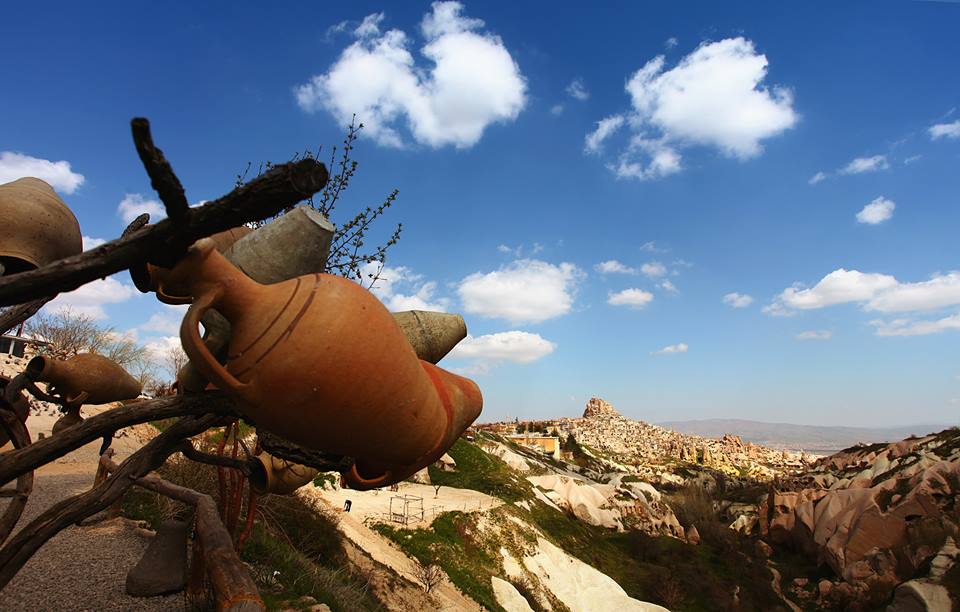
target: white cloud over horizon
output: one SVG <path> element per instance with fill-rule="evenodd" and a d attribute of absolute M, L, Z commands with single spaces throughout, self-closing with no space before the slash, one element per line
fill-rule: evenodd
<path fill-rule="evenodd" d="M 631 102 L 630 113 L 611 115 L 597 123 L 597 128 L 585 137 L 585 152 L 598 153 L 602 144 L 624 125 L 629 125 L 631 136 L 628 145 L 621 150 L 616 162 L 607 165 L 619 178 L 655 179 L 679 172 L 682 168 L 680 149 L 695 146 L 714 148 L 727 157 L 745 160 L 758 156 L 762 151 L 762 141 L 780 134 L 795 125 L 799 118 L 793 107 L 793 95 L 789 89 L 775 85 L 770 88 L 763 85 L 769 67 L 766 56 L 757 52 L 752 41 L 740 36 L 713 42 L 704 42 L 670 69 L 666 69 L 666 58 L 661 54 L 649 61 L 629 78 L 625 87 Z"/>
<path fill-rule="evenodd" d="M 399 128 L 404 125 L 415 142 L 434 148 L 449 146 L 466 149 L 477 143 L 487 127 L 493 124 L 515 120 L 526 104 L 526 79 L 500 37 L 493 33 L 480 31 L 485 22 L 463 15 L 464 5 L 458 2 L 434 2 L 419 26 L 425 43 L 420 50 L 428 65 L 419 64 L 409 50 L 411 42 L 406 33 L 397 29 L 381 31 L 384 13 L 368 15 L 353 32 L 355 39 L 328 70 L 294 89 L 299 107 L 308 113 L 326 109 L 339 123 L 348 124 L 355 113 L 364 126 L 362 135 L 371 137 L 382 146 L 404 147 L 406 138 Z"/>
<path fill-rule="evenodd" d="M 651 293 L 638 288 L 629 288 L 618 292 L 609 294 L 607 303 L 614 306 L 624 306 L 635 309 L 641 309 L 654 300 L 654 295 Z"/>
<path fill-rule="evenodd" d="M 868 273 L 840 268 L 827 275 L 813 287 L 807 288 L 798 285 L 785 289 L 771 304 L 764 308 L 764 313 L 772 315 L 788 315 L 797 310 L 812 310 L 840 304 L 853 303 L 859 304 L 864 311 L 873 311 L 885 313 L 899 313 L 932 311 L 960 304 L 960 271 L 953 271 L 946 274 L 937 274 L 925 281 L 911 283 L 898 281 L 894 276 L 876 273 Z"/>
<path fill-rule="evenodd" d="M 121 282 L 112 277 L 108 277 L 90 282 L 73 291 L 59 295 L 45 306 L 44 309 L 53 312 L 68 310 L 74 313 L 88 316 L 96 320 L 103 320 L 109 318 L 103 306 L 124 302 L 135 296 L 140 294 L 132 285 Z"/>
<path fill-rule="evenodd" d="M 0 185 L 25 177 L 32 177 L 44 180 L 57 191 L 67 195 L 74 194 L 85 181 L 84 175 L 74 172 L 70 163 L 64 160 L 54 161 L 38 158 L 12 151 L 1 151 L 0 156 Z"/>
<path fill-rule="evenodd" d="M 522 331 L 508 331 L 474 337 L 469 335 L 452 350 L 448 357 L 452 359 L 478 359 L 490 362 L 509 362 L 523 364 L 534 362 L 550 354 L 556 349 L 557 345 L 543 338 L 539 334 Z"/>
<path fill-rule="evenodd" d="M 882 196 L 881 196 L 876 198 L 866 205 L 861 211 L 857 213 L 856 218 L 859 223 L 874 225 L 879 224 L 891 218 L 896 207 L 896 203 Z"/>
<path fill-rule="evenodd" d="M 890 165 L 885 155 L 876 155 L 874 156 L 854 159 L 844 167 L 838 170 L 838 174 L 847 175 L 859 174 L 889 169 Z"/>
<path fill-rule="evenodd" d="M 457 290 L 465 312 L 491 318 L 502 318 L 514 324 L 537 323 L 568 314 L 572 307 L 578 283 L 584 278 L 585 273 L 572 263 L 551 264 L 537 259 L 520 259 L 494 271 L 485 273 L 479 272 L 468 275 L 459 283 Z"/>

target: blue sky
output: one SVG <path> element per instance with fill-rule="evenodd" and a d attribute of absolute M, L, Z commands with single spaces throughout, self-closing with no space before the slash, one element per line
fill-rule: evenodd
<path fill-rule="evenodd" d="M 650 420 L 733 417 L 815 424 L 955 423 L 960 401 L 960 265 L 955 242 L 960 219 L 960 36 L 960 2 L 655 3 L 609 3 L 593 11 L 581 4 L 489 3 L 303 3 L 269 11 L 256 4 L 134 3 L 88 5 L 8 6 L 0 38 L 5 63 L 0 108 L 0 182 L 34 173 L 55 184 L 91 239 L 112 239 L 125 227 L 123 216 L 153 207 L 155 198 L 130 141 L 128 119 L 145 115 L 194 202 L 227 192 L 248 161 L 283 161 L 299 150 L 337 143 L 352 112 L 367 124 L 355 153 L 361 166 L 341 211 L 377 203 L 395 187 L 401 192 L 380 230 L 402 221 L 405 230 L 376 292 L 391 308 L 430 307 L 464 313 L 472 336 L 443 365 L 475 376 L 486 396 L 484 419 L 575 415 L 592 394 L 606 398 L 629 416 Z M 61 300 L 161 350 L 171 344 L 179 313 L 132 289 L 125 273 Z"/>

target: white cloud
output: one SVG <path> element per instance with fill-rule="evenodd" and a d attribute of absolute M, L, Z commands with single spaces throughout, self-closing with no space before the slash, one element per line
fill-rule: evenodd
<path fill-rule="evenodd" d="M 676 37 L 670 37 L 664 42 L 664 47 L 669 50 L 677 46 L 679 41 Z"/>
<path fill-rule="evenodd" d="M 936 124 L 928 128 L 928 130 L 931 140 L 937 140 L 941 138 L 960 139 L 960 120 L 949 123 Z"/>
<path fill-rule="evenodd" d="M 564 104 L 556 104 L 550 108 L 550 113 L 555 116 L 559 116 L 563 113 L 564 109 Z"/>
<path fill-rule="evenodd" d="M 828 178 L 828 175 L 822 171 L 819 171 L 811 177 L 808 181 L 809 184 L 814 185 L 819 183 Z"/>
<path fill-rule="evenodd" d="M 642 264 L 641 268 L 641 272 L 645 275 L 651 278 L 657 278 L 663 276 L 668 272 L 666 268 L 660 261 L 653 261 Z"/>
<path fill-rule="evenodd" d="M 535 323 L 565 315 L 571 310 L 577 284 L 585 275 L 575 264 L 563 263 L 556 265 L 533 259 L 521 259 L 490 273 L 477 272 L 464 278 L 457 287 L 465 312 L 486 317 L 505 319 L 513 323 Z"/>
<path fill-rule="evenodd" d="M 623 126 L 625 122 L 625 118 L 621 115 L 615 115 L 604 118 L 598 121 L 596 129 L 585 137 L 585 145 L 584 150 L 588 153 L 599 153 L 604 141 L 608 138 Z"/>
<path fill-rule="evenodd" d="M 179 335 L 171 335 L 153 339 L 153 340 L 145 344 L 145 347 L 155 360 L 160 363 L 165 363 L 168 356 L 178 350 L 182 350 L 182 348 Z"/>
<path fill-rule="evenodd" d="M 25 177 L 33 177 L 41 179 L 48 183 L 56 190 L 68 195 L 73 193 L 85 182 L 85 177 L 81 174 L 73 172 L 70 163 L 62 160 L 54 162 L 11 151 L 2 151 L 0 155 L 0 185 Z"/>
<path fill-rule="evenodd" d="M 105 239 L 95 238 L 87 236 L 82 236 L 82 247 L 84 251 L 93 249 L 107 242 Z"/>
<path fill-rule="evenodd" d="M 625 306 L 639 310 L 655 299 L 652 293 L 636 288 L 630 288 L 618 292 L 609 294 L 607 303 L 616 306 Z"/>
<path fill-rule="evenodd" d="M 453 359 L 477 359 L 489 362 L 497 362 L 530 363 L 538 360 L 552 353 L 556 348 L 556 344 L 544 339 L 538 334 L 521 331 L 509 331 L 474 337 L 469 335 L 454 348 L 448 356 Z"/>
<path fill-rule="evenodd" d="M 778 86 L 764 87 L 768 64 L 766 56 L 757 52 L 752 42 L 742 37 L 713 42 L 705 42 L 670 69 L 666 69 L 666 61 L 663 55 L 655 57 L 630 77 L 626 85 L 631 103 L 629 122 L 633 135 L 629 145 L 620 155 L 617 164 L 607 164 L 618 176 L 648 179 L 678 172 L 682 168 L 680 148 L 698 145 L 717 148 L 726 156 L 746 160 L 762 153 L 762 141 L 775 136 L 794 126 L 799 119 L 793 108 L 793 96 L 789 89 Z M 590 139 L 596 132 L 588 137 L 587 151 L 591 153 Z"/>
<path fill-rule="evenodd" d="M 951 330 L 960 330 L 960 314 L 955 314 L 936 320 L 913 321 L 909 319 L 898 319 L 886 322 L 879 320 L 871 321 L 870 324 L 876 327 L 876 336 L 913 336 L 933 334 Z"/>
<path fill-rule="evenodd" d="M 734 308 L 745 308 L 752 304 L 755 299 L 751 296 L 746 294 L 742 294 L 735 292 L 734 292 L 723 295 L 722 302 Z"/>
<path fill-rule="evenodd" d="M 633 275 L 637 273 L 636 269 L 628 266 L 616 260 L 608 260 L 595 265 L 594 269 L 602 274 L 624 274 Z"/>
<path fill-rule="evenodd" d="M 152 199 L 147 199 L 139 193 L 125 194 L 125 196 L 118 206 L 117 212 L 120 216 L 125 224 L 129 224 L 141 214 L 146 213 L 150 214 L 150 220 L 153 224 L 166 217 L 166 212 L 165 208 L 159 201 Z"/>
<path fill-rule="evenodd" d="M 796 334 L 795 339 L 802 341 L 823 341 L 831 339 L 833 334 L 832 330 L 811 330 L 809 331 L 804 331 Z"/>
<path fill-rule="evenodd" d="M 449 307 L 450 303 L 449 299 L 436 297 L 437 283 L 433 281 L 424 281 L 422 276 L 403 266 L 381 268 L 380 262 L 375 261 L 364 264 L 360 269 L 365 285 L 369 280 L 371 274 L 378 277 L 370 290 L 389 310 L 395 312 L 411 310 L 420 310 L 445 312 Z"/>
<path fill-rule="evenodd" d="M 465 149 L 476 144 L 489 124 L 515 120 L 526 103 L 526 80 L 499 36 L 488 32 L 478 32 L 485 22 L 463 16 L 460 2 L 435 2 L 420 24 L 425 43 L 420 52 L 429 62 L 420 66 L 408 49 L 410 42 L 405 32 L 394 29 L 381 33 L 382 13 L 368 16 L 354 32 L 357 40 L 347 47 L 326 73 L 315 76 L 295 89 L 298 104 L 304 111 L 314 112 L 324 108 L 343 124 L 349 123 L 354 113 L 364 125 L 363 134 L 386 146 L 403 147 L 405 138 L 399 130 L 404 123 L 415 141 L 434 148 L 450 145 Z"/>
<path fill-rule="evenodd" d="M 914 283 L 898 283 L 889 289 L 878 293 L 865 306 L 865 310 L 885 312 L 906 312 L 935 310 L 960 304 L 960 272 L 954 271 L 944 275 L 937 275 L 926 281 Z"/>
<path fill-rule="evenodd" d="M 904 165 L 909 165 L 914 163 L 922 158 L 923 156 L 919 154 L 915 155 L 913 155 L 905 158 L 903 161 Z"/>
<path fill-rule="evenodd" d="M 786 289 L 768 306 L 763 309 L 766 314 L 777 315 L 790 315 L 792 310 L 817 309 L 842 303 L 859 303 L 865 311 L 872 311 L 893 313 L 906 312 L 932 311 L 960 304 L 960 272 L 956 271 L 934 276 L 929 280 L 915 283 L 902 283 L 893 276 L 875 273 L 865 273 L 841 268 L 827 275 L 812 288 L 806 289 L 796 286 Z"/>
<path fill-rule="evenodd" d="M 657 287 L 669 293 L 679 293 L 679 291 L 675 285 L 668 279 L 664 279 L 659 284 L 658 282 Z"/>
<path fill-rule="evenodd" d="M 850 175 L 889 169 L 889 163 L 885 155 L 875 155 L 875 156 L 863 158 L 857 158 L 853 160 L 846 166 L 837 171 L 839 174 Z"/>
<path fill-rule="evenodd" d="M 124 302 L 140 293 L 129 284 L 122 283 L 114 278 L 109 277 L 105 279 L 98 279 L 68 293 L 61 294 L 45 306 L 46 310 L 57 311 L 68 309 L 74 313 L 86 315 L 94 319 L 100 320 L 109 318 L 104 309 L 104 305 Z"/>
<path fill-rule="evenodd" d="M 859 223 L 875 225 L 887 220 L 891 218 L 896 205 L 893 201 L 881 196 L 875 199 L 865 206 L 861 211 L 857 213 L 856 218 Z"/>
<path fill-rule="evenodd" d="M 575 78 L 568 86 L 565 91 L 570 96 L 579 101 L 585 101 L 589 99 L 590 95 L 581 78 Z"/>
<path fill-rule="evenodd" d="M 796 309 L 816 309 L 837 304 L 870 300 L 877 292 L 896 286 L 897 280 L 892 276 L 882 274 L 866 273 L 855 270 L 847 270 L 842 268 L 832 272 L 819 281 L 813 288 L 803 289 L 795 286 L 785 290 L 776 298 L 785 306 Z"/>
<path fill-rule="evenodd" d="M 669 249 L 657 246 L 656 241 L 648 241 L 643 244 L 639 247 L 641 251 L 653 253 L 664 253 L 669 252 Z"/>
<path fill-rule="evenodd" d="M 666 346 L 656 352 L 656 354 L 675 354 L 684 353 L 688 352 L 688 345 L 685 343 L 678 343 L 678 344 Z"/>
<path fill-rule="evenodd" d="M 145 323 L 139 326 L 139 329 L 148 332 L 160 333 L 167 335 L 175 335 L 179 334 L 182 319 L 188 307 L 185 305 L 164 305 L 163 309 L 152 314 L 149 320 Z"/>

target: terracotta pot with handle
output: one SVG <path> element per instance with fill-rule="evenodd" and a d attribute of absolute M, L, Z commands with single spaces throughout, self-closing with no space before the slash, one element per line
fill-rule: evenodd
<path fill-rule="evenodd" d="M 195 298 L 180 327 L 183 347 L 198 370 L 209 381 L 237 400 L 243 412 L 255 425 L 304 447 L 356 458 L 356 463 L 345 478 L 355 488 L 372 488 L 394 483 L 439 458 L 482 410 L 482 397 L 476 383 L 420 360 L 390 313 L 370 292 L 350 280 L 326 274 L 312 274 L 270 285 L 257 284 L 227 261 L 208 240 L 200 240 L 171 271 L 170 280 L 183 287 Z M 202 342 L 198 327 L 203 314 L 213 307 L 229 321 L 232 330 L 226 367 L 222 366 Z"/>
<path fill-rule="evenodd" d="M 60 394 L 68 404 L 103 404 L 138 397 L 142 389 L 141 384 L 120 366 L 108 358 L 92 353 L 80 353 L 66 360 L 62 360 L 43 355 L 34 357 L 27 365 L 27 373 L 33 381 L 50 383 L 51 387 L 50 392 Z"/>

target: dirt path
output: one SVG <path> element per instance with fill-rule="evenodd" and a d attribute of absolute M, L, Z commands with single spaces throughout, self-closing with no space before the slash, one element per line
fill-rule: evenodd
<path fill-rule="evenodd" d="M 85 527 L 71 526 L 47 542 L 0 593 L 0 611 L 69 611 L 184 610 L 183 596 L 179 595 L 143 599 L 130 597 L 125 594 L 126 574 L 139 560 L 149 541 L 149 533 L 126 519 L 116 519 Z M 100 441 L 96 441 L 35 472 L 35 486 L 17 528 L 22 527 L 49 507 L 67 497 L 89 490 L 93 482 Z M 118 437 L 114 445 L 121 460 L 142 443 L 132 435 Z M 33 439 L 48 425 L 45 419 L 31 417 L 28 421 Z M 0 499 L 0 512 L 9 501 Z"/>

